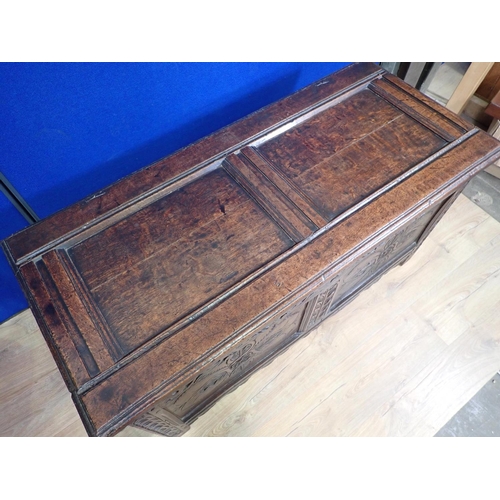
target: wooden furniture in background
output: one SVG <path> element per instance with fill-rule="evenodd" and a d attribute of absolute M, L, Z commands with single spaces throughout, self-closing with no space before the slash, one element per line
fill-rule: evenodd
<path fill-rule="evenodd" d="M 493 97 L 490 102 L 485 111 L 487 113 L 494 118 L 498 120 L 500 119 L 500 89 L 497 94 L 493 96 Z"/>
<path fill-rule="evenodd" d="M 475 94 L 483 99 L 489 103 L 500 91 L 500 62 L 495 62 L 490 69 L 477 89 Z"/>
<path fill-rule="evenodd" d="M 3 246 L 67 385 L 89 435 L 113 435 L 131 423 L 140 428 L 171 436 L 185 433 L 193 421 L 221 397 L 352 300 L 390 268 L 409 260 L 473 175 L 500 157 L 500 143 L 373 64 L 357 64 L 338 72 L 125 179 L 5 241 Z"/>
<path fill-rule="evenodd" d="M 458 114 L 462 112 L 470 98 L 472 97 L 494 64 L 493 62 L 472 62 L 470 66 L 449 100 L 446 107 L 452 111 Z"/>
<path fill-rule="evenodd" d="M 488 130 L 488 132 L 494 137 L 498 139 L 500 138 L 500 89 L 492 98 L 490 103 L 487 107 L 485 111 L 487 114 L 493 117 L 493 119 Z M 486 171 L 495 177 L 500 178 L 500 161 L 497 160 L 495 163 L 488 167 L 487 167 Z"/>
<path fill-rule="evenodd" d="M 500 160 L 497 160 L 491 165 L 485 169 L 486 172 L 500 179 Z M 488 131 L 495 138 L 500 140 L 500 122 L 498 119 L 494 119 Z"/>

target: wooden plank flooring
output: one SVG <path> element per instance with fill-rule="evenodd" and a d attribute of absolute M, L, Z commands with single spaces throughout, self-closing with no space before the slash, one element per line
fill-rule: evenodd
<path fill-rule="evenodd" d="M 226 396 L 193 424 L 187 436 L 432 436 L 500 369 L 500 316 L 497 312 L 500 305 L 500 224 L 464 196 L 460 197 L 409 263 L 391 271 L 353 302 L 248 380 L 245 384 Z M 30 312 L 26 310 L 0 326 L 0 436 L 86 436 L 85 432 L 69 395 Z M 147 436 L 152 434 L 128 427 L 119 436 Z"/>

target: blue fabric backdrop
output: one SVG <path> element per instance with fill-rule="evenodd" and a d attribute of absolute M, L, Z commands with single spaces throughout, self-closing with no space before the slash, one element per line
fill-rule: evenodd
<path fill-rule="evenodd" d="M 0 131 L 0 169 L 40 217 L 45 217 L 75 202 L 124 176 L 201 138 L 206 135 L 343 67 L 349 63 L 0 63 Z M 0 322 L 27 306 L 2 254 L 0 258 Z M 5 237 L 26 225 L 3 198 L 0 203 L 0 239 Z"/>
<path fill-rule="evenodd" d="M 10 267 L 2 251 L 0 249 L 0 322 L 19 311 L 27 307 L 27 303 Z M 26 221 L 6 198 L 3 193 L 0 193 L 0 240 L 20 230 L 28 225 Z"/>

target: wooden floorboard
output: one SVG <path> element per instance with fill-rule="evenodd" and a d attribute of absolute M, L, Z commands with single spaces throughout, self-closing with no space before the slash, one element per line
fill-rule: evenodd
<path fill-rule="evenodd" d="M 205 436 L 432 436 L 500 369 L 500 317 L 497 313 L 500 303 L 500 223 L 461 195 L 410 262 L 391 271 L 353 302 L 248 380 L 245 384 L 226 396 L 193 424 L 186 437 Z M 85 432 L 70 397 L 30 312 L 26 310 L 0 326 L 0 436 L 86 436 Z M 148 432 L 127 427 L 119 436 L 153 436 Z"/>

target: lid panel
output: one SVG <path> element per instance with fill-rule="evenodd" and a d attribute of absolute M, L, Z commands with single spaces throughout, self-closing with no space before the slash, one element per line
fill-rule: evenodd
<path fill-rule="evenodd" d="M 316 205 L 318 212 L 331 220 L 384 186 L 446 145 L 446 141 L 369 90 L 363 90 L 333 107 L 319 113 L 311 119 L 261 145 L 257 150 L 264 157 Z"/>
<path fill-rule="evenodd" d="M 182 188 L 75 246 L 69 253 L 89 292 L 123 350 L 127 354 L 158 333 L 220 294 L 294 244 L 283 231 L 221 168 Z"/>

